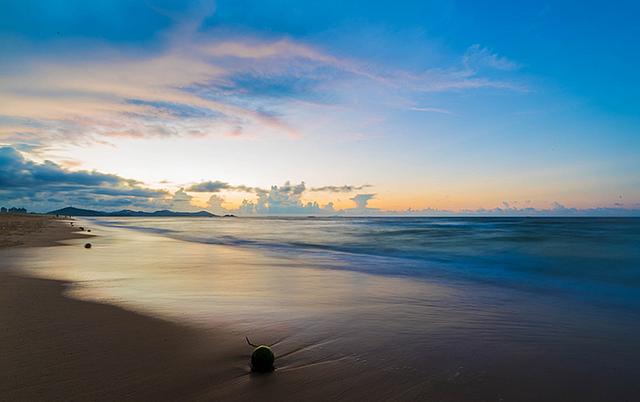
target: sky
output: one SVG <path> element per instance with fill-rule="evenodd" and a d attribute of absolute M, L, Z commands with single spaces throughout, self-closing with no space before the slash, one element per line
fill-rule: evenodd
<path fill-rule="evenodd" d="M 477 2 L 471 1 L 364 2 L 103 0 L 0 0 L 0 204 L 44 212 L 70 205 L 94 209 L 168 209 L 249 215 L 452 215 L 640 215 L 640 78 L 639 25 L 640 5 L 630 1 Z"/>

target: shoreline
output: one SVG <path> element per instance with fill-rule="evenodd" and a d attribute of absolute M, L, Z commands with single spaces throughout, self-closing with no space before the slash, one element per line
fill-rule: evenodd
<path fill-rule="evenodd" d="M 30 229 L 19 246 L 0 248 L 0 357 L 0 395 L 11 400 L 133 400 L 137 401 L 282 400 L 436 400 L 459 401 L 491 400 L 554 401 L 570 394 L 583 401 L 625 400 L 639 392 L 636 385 L 637 327 L 634 316 L 591 305 L 566 304 L 568 299 L 547 294 L 544 298 L 516 290 L 461 283 L 456 286 L 336 270 L 319 269 L 303 259 L 280 259 L 247 249 L 179 241 L 165 236 L 98 225 L 87 219 L 73 224 L 92 229 L 93 249 L 83 249 L 85 233 L 77 233 L 68 222 L 29 216 Z M 251 348 L 246 345 L 245 334 L 256 343 L 272 344 L 276 357 L 276 371 L 265 376 L 249 372 Z"/>
<path fill-rule="evenodd" d="M 157 318 L 136 313 L 113 305 L 76 299 L 64 294 L 72 282 L 32 277 L 14 270 L 10 266 L 0 268 L 0 320 L 4 329 L 0 333 L 0 395 L 8 400 L 82 401 L 145 400 L 154 401 L 197 400 L 197 395 L 206 392 L 210 385 L 243 374 L 245 370 L 223 363 L 232 360 L 245 349 L 241 343 L 227 334 L 200 331 Z M 63 241 L 90 237 L 65 221 L 46 216 L 14 216 L 1 217 L 4 226 L 12 229 L 1 232 L 0 243 L 2 248 L 14 248 L 64 246 Z"/>
<path fill-rule="evenodd" d="M 320 401 L 335 399 L 389 400 L 400 396 L 417 401 L 422 392 L 416 388 L 417 382 L 381 371 L 363 371 L 362 363 L 342 358 L 291 365 L 289 357 L 314 345 L 304 346 L 288 351 L 276 346 L 276 371 L 266 374 L 251 374 L 249 363 L 252 348 L 247 346 L 244 336 L 222 322 L 214 328 L 200 328 L 142 313 L 117 305 L 77 298 L 66 293 L 75 281 L 44 278 L 22 271 L 12 264 L 13 259 L 0 260 L 0 321 L 4 325 L 0 335 L 0 396 L 13 401 L 208 401 L 212 400 L 249 401 L 257 400 L 276 401 L 291 398 L 297 400 Z M 48 216 L 24 217 L 32 225 L 21 234 L 22 242 L 0 248 L 5 254 L 31 247 L 42 252 L 48 247 L 76 247 L 83 253 L 82 242 L 67 241 L 86 238 L 87 234 L 76 232 L 74 227 Z"/>

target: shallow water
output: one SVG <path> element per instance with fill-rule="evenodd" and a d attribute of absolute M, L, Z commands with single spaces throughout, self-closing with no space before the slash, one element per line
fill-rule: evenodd
<path fill-rule="evenodd" d="M 316 267 L 355 271 L 390 276 L 406 276 L 427 279 L 468 279 L 544 292 L 578 293 L 594 302 L 615 303 L 624 308 L 631 304 L 639 308 L 637 292 L 640 287 L 640 218 L 284 218 L 198 219 L 100 218 L 97 223 L 114 227 L 123 227 L 160 234 L 185 241 L 229 246 L 256 250 L 264 254 L 287 259 L 303 260 Z"/>
<path fill-rule="evenodd" d="M 223 325 L 262 344 L 276 342 L 279 370 L 309 370 L 317 365 L 354 365 L 363 370 L 378 370 L 403 379 L 403 387 L 416 386 L 450 401 L 453 395 L 474 395 L 485 400 L 566 400 L 567 395 L 576 400 L 632 400 L 639 390 L 636 379 L 640 370 L 640 219 L 497 219 L 319 218 L 287 219 L 98 218 L 84 222 L 97 236 L 90 251 L 82 248 L 80 241 L 70 241 L 75 247 L 3 251 L 2 263 L 46 276 L 76 281 L 72 292 L 76 297 L 104 300 L 145 312 L 209 329 Z"/>

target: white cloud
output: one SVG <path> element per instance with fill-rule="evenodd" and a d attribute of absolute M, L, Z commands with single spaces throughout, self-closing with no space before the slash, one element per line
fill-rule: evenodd
<path fill-rule="evenodd" d="M 352 200 L 356 205 L 356 209 L 361 209 L 363 210 L 368 208 L 367 206 L 369 201 L 375 197 L 375 194 L 357 194 L 357 195 L 349 199 Z"/>
<path fill-rule="evenodd" d="M 207 210 L 215 214 L 220 215 L 224 215 L 230 213 L 230 211 L 222 205 L 225 201 L 223 198 L 216 194 L 213 194 L 209 199 L 207 203 Z"/>
<path fill-rule="evenodd" d="M 195 211 L 201 209 L 197 207 L 192 204 L 193 196 L 189 195 L 184 189 L 185 188 L 181 188 L 173 194 L 172 198 L 166 201 L 166 208 L 178 211 L 186 211 L 184 212 Z"/>

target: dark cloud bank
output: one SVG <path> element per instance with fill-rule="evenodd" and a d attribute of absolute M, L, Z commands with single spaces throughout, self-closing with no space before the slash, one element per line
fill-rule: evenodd
<path fill-rule="evenodd" d="M 586 209 L 569 208 L 557 203 L 551 209 L 517 208 L 504 203 L 501 208 L 454 211 L 431 209 L 396 211 L 387 211 L 370 207 L 369 202 L 377 196 L 372 193 L 355 194 L 350 199 L 354 204 L 353 208 L 337 210 L 331 202 L 323 206 L 315 202 L 303 202 L 302 197 L 306 192 L 352 193 L 372 186 L 368 185 L 355 186 L 351 185 L 314 187 L 308 188 L 304 182 L 296 184 L 287 183 L 267 189 L 232 184 L 220 181 L 209 181 L 191 185 L 174 193 L 145 187 L 138 181 L 96 171 L 73 171 L 66 169 L 51 161 L 39 163 L 27 159 L 13 147 L 0 147 L 0 204 L 7 206 L 22 206 L 32 211 L 42 212 L 70 205 L 85 208 L 110 210 L 126 208 L 130 209 L 151 210 L 167 208 L 182 211 L 190 211 L 202 209 L 191 205 L 192 193 L 211 193 L 207 209 L 214 213 L 234 213 L 240 215 L 366 215 L 390 216 L 397 215 L 422 216 L 640 216 L 640 208 L 625 208 L 621 206 Z M 223 208 L 224 199 L 217 194 L 223 190 L 250 193 L 254 195 L 255 200 L 246 200 L 236 209 Z"/>
<path fill-rule="evenodd" d="M 166 191 L 144 188 L 138 181 L 125 179 L 120 176 L 93 171 L 69 171 L 50 161 L 38 163 L 26 159 L 12 147 L 2 147 L 0 151 L 0 200 L 5 204 L 26 206 L 29 210 L 40 211 L 64 205 L 82 205 L 87 207 L 104 208 L 135 207 L 146 208 L 155 199 L 159 199 L 168 195 Z"/>

